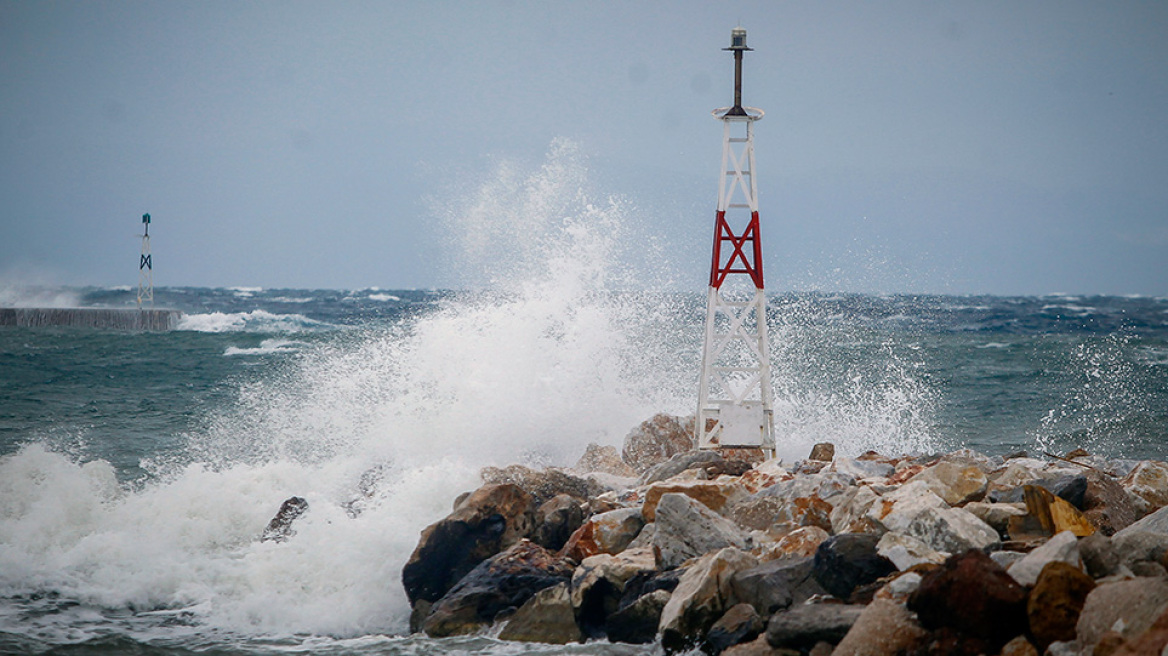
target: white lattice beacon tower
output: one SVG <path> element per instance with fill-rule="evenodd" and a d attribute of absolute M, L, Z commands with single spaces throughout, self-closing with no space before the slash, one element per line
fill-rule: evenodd
<path fill-rule="evenodd" d="M 137 303 L 140 310 L 144 301 L 148 301 L 153 308 L 154 297 L 152 267 L 152 260 L 149 235 L 150 215 L 147 213 L 142 216 L 142 220 L 144 232 L 142 238 L 142 246 L 139 271 L 139 285 L 137 297 Z"/>
<path fill-rule="evenodd" d="M 723 151 L 708 294 L 698 411 L 694 429 L 698 449 L 741 448 L 762 450 L 768 458 L 774 456 L 773 399 L 766 314 L 753 139 L 753 124 L 764 116 L 764 111 L 741 104 L 742 63 L 746 45 L 746 31 L 740 27 L 733 28 L 730 47 L 735 63 L 734 106 L 713 110 L 713 115 L 723 122 Z"/>

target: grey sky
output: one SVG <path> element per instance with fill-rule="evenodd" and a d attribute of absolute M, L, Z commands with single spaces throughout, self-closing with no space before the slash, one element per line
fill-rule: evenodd
<path fill-rule="evenodd" d="M 768 113 L 755 132 L 768 288 L 895 292 L 1168 294 L 1168 3 L 1158 2 L 328 2 L 0 2 L 0 279 L 104 285 L 136 284 L 138 216 L 152 213 L 157 285 L 409 288 L 452 285 L 441 264 L 446 239 L 433 204 L 489 175 L 493 160 L 508 158 L 536 167 L 557 136 L 579 143 L 596 189 L 629 198 L 644 232 L 660 234 L 681 288 L 701 289 L 706 280 L 722 131 L 708 111 L 731 100 L 730 29 L 740 22 L 749 32 L 744 100 Z"/>

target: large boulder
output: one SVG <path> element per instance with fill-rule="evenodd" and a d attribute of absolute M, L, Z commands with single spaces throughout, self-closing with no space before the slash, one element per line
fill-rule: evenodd
<path fill-rule="evenodd" d="M 941 564 L 949 554 L 943 554 L 933 549 L 919 539 L 898 533 L 891 532 L 883 534 L 876 546 L 877 553 L 891 561 L 898 570 L 904 571 L 916 565 L 928 563 L 935 564 Z"/>
<path fill-rule="evenodd" d="M 749 604 L 741 603 L 733 606 L 716 622 L 712 625 L 708 632 L 703 645 L 703 652 L 716 656 L 732 646 L 753 640 L 760 635 L 765 628 L 765 624 L 755 609 Z"/>
<path fill-rule="evenodd" d="M 643 484 L 650 484 L 667 480 L 676 477 L 685 472 L 696 470 L 691 475 L 700 480 L 705 480 L 712 478 L 704 471 L 708 468 L 717 466 L 725 462 L 724 457 L 716 451 L 708 450 L 694 450 L 675 454 L 665 461 L 652 466 L 642 473 L 641 480 Z"/>
<path fill-rule="evenodd" d="M 814 559 L 809 557 L 769 561 L 757 566 L 735 573 L 731 580 L 732 591 L 735 599 L 741 602 L 750 603 L 761 615 L 766 616 L 802 603 L 817 595 L 823 595 L 827 593 L 814 577 Z"/>
<path fill-rule="evenodd" d="M 836 645 L 847 635 L 862 613 L 865 605 L 832 604 L 803 605 L 777 613 L 770 619 L 766 632 L 766 640 L 772 647 L 795 649 L 805 653 L 818 643 L 823 642 Z"/>
<path fill-rule="evenodd" d="M 857 486 L 844 494 L 835 498 L 830 516 L 831 525 L 828 530 L 835 534 L 848 533 L 881 533 L 886 530 L 881 524 L 870 518 L 868 514 L 872 507 L 880 499 L 880 495 L 869 486 Z"/>
<path fill-rule="evenodd" d="M 1137 505 L 1137 509 L 1142 515 L 1162 507 L 1168 506 L 1168 463 L 1157 461 L 1141 461 L 1121 482 L 1121 486 L 1130 494 Z"/>
<path fill-rule="evenodd" d="M 515 484 L 486 485 L 475 491 L 460 503 L 453 513 L 423 530 L 417 546 L 402 570 L 402 581 L 411 606 L 419 601 L 436 602 L 468 573 L 483 561 L 531 534 L 535 523 L 535 506 L 533 497 Z"/>
<path fill-rule="evenodd" d="M 568 583 L 573 572 L 573 563 L 561 559 L 531 541 L 525 540 L 477 566 L 435 604 L 423 625 L 425 632 L 433 638 L 472 633 L 493 622 L 500 613 L 520 608 L 539 591 L 563 583 Z"/>
<path fill-rule="evenodd" d="M 662 496 L 657 506 L 653 545 L 658 567 L 662 569 L 677 567 L 687 560 L 727 547 L 735 547 L 739 549 L 749 549 L 750 538 L 731 521 L 711 510 L 699 502 L 683 494 L 671 493 Z"/>
<path fill-rule="evenodd" d="M 759 497 L 751 498 L 732 507 L 726 514 L 741 527 L 754 530 L 766 530 L 776 526 L 800 527 L 813 526 L 829 531 L 832 529 L 831 518 L 832 506 L 815 495 L 787 500 L 774 497 Z"/>
<path fill-rule="evenodd" d="M 1043 568 L 1027 600 L 1027 612 L 1031 634 L 1038 650 L 1044 652 L 1051 643 L 1057 641 L 1070 641 L 1076 639 L 1076 624 L 1087 597 L 1095 585 L 1094 580 L 1075 566 L 1062 561 L 1052 561 Z"/>
<path fill-rule="evenodd" d="M 567 494 L 559 494 L 540 506 L 536 512 L 536 526 L 531 535 L 531 539 L 542 546 L 550 550 L 556 551 L 560 550 L 571 536 L 583 523 L 585 518 L 584 511 L 579 500 Z"/>
<path fill-rule="evenodd" d="M 597 554 L 616 554 L 627 548 L 639 534 L 646 524 L 639 508 L 623 508 L 594 515 L 584 522 L 569 538 L 563 548 L 563 555 L 578 561 Z"/>
<path fill-rule="evenodd" d="M 1081 570 L 1083 566 L 1078 547 L 1078 538 L 1070 531 L 1064 531 L 1054 536 L 1044 544 L 1027 554 L 1008 568 L 1008 574 L 1012 577 L 1021 585 L 1028 587 L 1035 585 L 1039 575 L 1048 564 L 1054 562 L 1063 562 Z"/>
<path fill-rule="evenodd" d="M 600 554 L 584 559 L 574 572 L 571 583 L 571 603 L 575 611 L 577 622 L 587 636 L 592 638 L 605 636 L 606 620 L 619 609 L 627 582 L 639 574 L 655 573 L 655 560 L 651 550 L 646 548 L 626 551 L 618 555 Z"/>
<path fill-rule="evenodd" d="M 916 613 L 923 627 L 932 630 L 947 628 L 967 637 L 983 639 L 991 649 L 998 649 L 1008 641 L 1027 629 L 1026 601 L 1027 591 L 982 551 L 972 550 L 951 557 L 943 565 L 924 574 L 918 588 L 908 597 L 908 608 Z"/>
<path fill-rule="evenodd" d="M 564 644 L 582 642 L 586 639 L 577 624 L 570 599 L 567 584 L 561 583 L 539 591 L 520 607 L 509 620 L 498 636 L 502 640 L 551 644 Z"/>
<path fill-rule="evenodd" d="M 694 646 L 704 640 L 711 625 L 720 618 L 733 603 L 731 580 L 734 573 L 758 565 L 757 560 L 751 555 L 733 547 L 728 547 L 699 558 L 683 575 L 662 613 L 659 628 L 663 647 L 669 651 L 678 651 Z"/>
<path fill-rule="evenodd" d="M 1139 518 L 1140 513 L 1130 495 L 1114 478 L 1096 470 L 1089 470 L 1084 475 L 1087 480 L 1087 488 L 1084 494 L 1083 506 L 1085 515 L 1098 531 L 1110 536 L 1132 524 Z"/>
<path fill-rule="evenodd" d="M 950 505 L 932 491 L 926 481 L 905 483 L 898 489 L 875 500 L 869 505 L 866 517 L 883 531 L 906 532 L 910 524 L 922 513 L 927 510 L 948 510 Z"/>
<path fill-rule="evenodd" d="M 607 619 L 605 628 L 609 641 L 637 644 L 651 644 L 656 638 L 662 613 L 672 594 L 670 590 L 658 589 L 635 598 L 626 605 L 622 606 Z"/>
<path fill-rule="evenodd" d="M 686 419 L 665 414 L 657 414 L 629 433 L 624 440 L 622 455 L 622 460 L 637 472 L 643 472 L 654 465 L 667 461 L 676 454 L 687 452 L 694 449 L 694 421 L 692 417 Z"/>
<path fill-rule="evenodd" d="M 934 550 L 954 554 L 970 549 L 984 549 L 1000 543 L 1000 537 L 994 529 L 966 510 L 959 508 L 927 508 L 915 516 L 903 532 L 922 541 Z"/>
<path fill-rule="evenodd" d="M 558 495 L 566 494 L 585 502 L 609 490 L 605 486 L 590 478 L 583 478 L 555 468 L 539 470 L 515 464 L 504 468 L 486 467 L 479 473 L 486 484 L 515 484 L 532 496 L 537 507 Z"/>
<path fill-rule="evenodd" d="M 823 588 L 836 597 L 845 600 L 849 599 L 855 589 L 873 583 L 882 577 L 896 571 L 895 565 L 877 552 L 878 537 L 870 534 L 844 534 L 831 537 L 820 544 L 816 551 L 813 562 L 813 573 L 815 578 Z"/>
<path fill-rule="evenodd" d="M 1132 639 L 1145 632 L 1168 607 L 1168 581 L 1158 578 L 1134 578 L 1134 579 L 1103 583 L 1095 587 L 1087 596 L 1076 625 L 1076 637 L 1082 645 L 1094 645 L 1110 631 L 1116 628 L 1125 639 Z"/>
<path fill-rule="evenodd" d="M 585 474 L 590 473 L 601 473 L 626 478 L 633 478 L 637 477 L 637 472 L 622 460 L 620 454 L 614 446 L 602 446 L 595 443 L 589 443 L 584 452 L 573 468 L 577 472 Z"/>
<path fill-rule="evenodd" d="M 849 631 L 839 643 L 834 653 L 850 656 L 894 656 L 901 654 L 912 653 L 923 644 L 927 633 L 920 625 L 915 616 L 901 603 L 886 599 L 876 599 L 864 608 Z"/>
<path fill-rule="evenodd" d="M 732 479 L 717 480 L 667 481 L 653 483 L 645 491 L 641 511 L 647 523 L 655 521 L 656 507 L 663 495 L 673 493 L 683 494 L 697 500 L 710 509 L 721 513 L 730 506 L 747 498 L 749 494 L 743 485 Z"/>

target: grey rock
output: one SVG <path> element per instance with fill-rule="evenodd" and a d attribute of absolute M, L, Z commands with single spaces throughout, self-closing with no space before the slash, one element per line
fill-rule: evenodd
<path fill-rule="evenodd" d="M 292 523 L 306 512 L 308 508 L 308 504 L 306 500 L 300 497 L 293 496 L 283 502 L 277 513 L 272 519 L 263 532 L 260 539 L 261 542 L 273 541 L 278 542 L 283 542 L 296 533 L 291 527 Z"/>
<path fill-rule="evenodd" d="M 584 641 L 584 636 L 577 624 L 569 597 L 568 584 L 562 583 L 538 592 L 522 606 L 518 610 L 508 621 L 498 637 L 503 640 L 552 644 L 566 644 Z"/>
<path fill-rule="evenodd" d="M 768 644 L 776 648 L 791 648 L 803 650 L 809 649 L 821 641 L 836 644 L 843 639 L 866 607 L 862 605 L 828 604 L 813 604 L 800 606 L 775 614 L 768 623 L 766 634 Z"/>
<path fill-rule="evenodd" d="M 1086 572 L 1094 578 L 1098 579 L 1120 573 L 1122 565 L 1122 560 L 1111 539 L 1099 533 L 1096 533 L 1079 539 L 1078 547 Z"/>
<path fill-rule="evenodd" d="M 657 564 L 660 569 L 669 569 L 680 565 L 687 560 L 730 546 L 745 549 L 749 548 L 750 539 L 748 535 L 728 519 L 716 513 L 697 501 L 683 494 L 669 493 L 662 496 L 656 510 L 655 532 L 653 538 L 654 550 L 657 556 Z"/>
<path fill-rule="evenodd" d="M 1116 534 L 1111 541 L 1120 561 L 1130 567 L 1135 563 L 1142 561 L 1159 561 L 1168 551 L 1168 534 L 1137 529 L 1138 521 L 1135 525 Z"/>
<path fill-rule="evenodd" d="M 585 516 L 579 500 L 567 494 L 559 494 L 540 506 L 536 512 L 536 526 L 531 539 L 538 544 L 550 550 L 557 551 L 562 548 L 572 534 L 583 524 Z"/>
<path fill-rule="evenodd" d="M 643 484 L 649 484 L 669 479 L 689 469 L 696 468 L 724 461 L 723 457 L 715 451 L 705 450 L 699 450 L 676 454 L 667 461 L 653 466 L 644 473 L 641 478 Z"/>
<path fill-rule="evenodd" d="M 1146 631 L 1168 606 L 1168 581 L 1158 578 L 1136 578 L 1128 580 L 1105 583 L 1097 586 L 1087 597 L 1076 626 L 1077 639 L 1081 644 L 1090 645 L 1097 643 L 1104 633 L 1117 626 L 1124 637 L 1130 639 Z"/>
<path fill-rule="evenodd" d="M 1081 557 L 1078 548 L 1078 538 L 1070 531 L 1063 531 L 1049 539 L 1046 543 L 1030 552 L 1007 569 L 1007 573 L 1021 585 L 1028 587 L 1034 586 L 1042 570 L 1047 564 L 1057 561 L 1065 562 L 1079 569 L 1083 569 Z"/>
<path fill-rule="evenodd" d="M 971 513 L 960 508 L 926 508 L 915 516 L 904 531 L 905 534 L 918 538 L 935 550 L 955 554 L 971 549 L 983 549 L 1000 543 L 1000 537 L 994 529 Z"/>
<path fill-rule="evenodd" d="M 770 561 L 753 568 L 738 572 L 731 578 L 731 588 L 737 600 L 752 604 L 761 615 L 769 615 L 792 606 L 801 604 L 814 596 L 829 594 L 814 577 L 814 557 L 803 557 Z"/>

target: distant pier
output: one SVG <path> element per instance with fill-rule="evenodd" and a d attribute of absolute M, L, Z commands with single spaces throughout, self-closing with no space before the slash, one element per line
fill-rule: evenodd
<path fill-rule="evenodd" d="M 0 326 L 33 327 L 61 326 L 133 331 L 168 331 L 176 328 L 182 315 L 181 311 L 168 309 L 88 308 L 0 308 Z"/>

